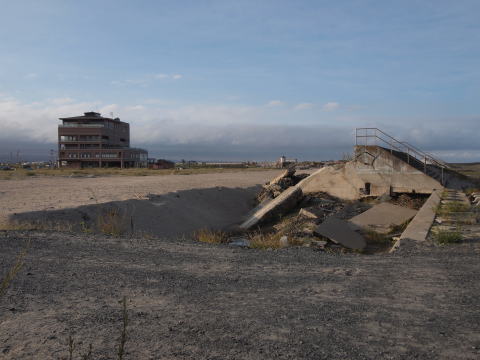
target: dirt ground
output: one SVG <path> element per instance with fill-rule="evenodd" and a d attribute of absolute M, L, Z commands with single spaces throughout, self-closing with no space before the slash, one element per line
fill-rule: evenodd
<path fill-rule="evenodd" d="M 68 338 L 71 334 L 76 343 L 73 359 L 80 359 L 92 343 L 94 359 L 115 359 L 122 327 L 122 312 L 119 300 L 126 296 L 128 307 L 126 359 L 480 359 L 480 261 L 480 242 L 478 236 L 470 236 L 462 243 L 439 247 L 429 243 L 402 248 L 394 254 L 368 255 L 351 253 L 345 254 L 315 251 L 310 248 L 290 248 L 270 251 L 237 248 L 227 245 L 211 245 L 173 236 L 157 239 L 145 236 L 119 238 L 83 233 L 44 231 L 0 231 L 0 278 L 4 277 L 23 248 L 30 243 L 24 265 L 0 301 L 0 359 L 68 359 Z M 257 186 L 271 179 L 278 171 L 248 173 L 226 173 L 182 176 L 79 178 L 31 178 L 15 181 L 0 181 L 1 216 L 60 217 L 87 213 L 105 203 L 135 205 L 143 214 L 162 213 L 162 229 L 179 216 L 178 209 L 190 202 L 197 204 L 182 212 L 196 226 L 211 220 L 199 210 L 206 207 L 211 216 L 227 223 L 246 210 Z"/>
<path fill-rule="evenodd" d="M 150 193 L 159 195 L 177 191 L 212 188 L 216 187 L 239 188 L 245 188 L 265 183 L 278 174 L 281 170 L 267 170 L 265 171 L 244 171 L 189 175 L 135 176 L 113 176 L 89 178 L 85 177 L 30 177 L 18 180 L 0 180 L 0 219 L 14 213 L 63 209 L 92 204 L 143 198 Z"/>
<path fill-rule="evenodd" d="M 259 186 L 279 174 L 281 170 L 268 170 L 266 171 L 242 171 L 187 175 L 139 176 L 117 176 L 92 178 L 42 177 L 0 181 L 0 224 L 13 220 L 22 224 L 42 223 L 41 229 L 67 229 L 72 226 L 77 230 L 100 232 L 98 222 L 114 222 L 123 224 L 114 231 L 122 233 L 150 234 L 157 237 L 182 237 L 202 228 L 223 229 L 231 227 L 241 222 L 255 204 L 253 199 L 259 190 Z M 118 213 L 114 219 L 101 220 L 112 211 Z"/>
<path fill-rule="evenodd" d="M 338 255 L 298 248 L 269 251 L 247 250 L 221 245 L 212 245 L 183 240 L 120 239 L 56 233 L 0 232 L 0 273 L 4 275 L 26 242 L 31 241 L 25 265 L 0 303 L 0 359 L 67 359 L 67 340 L 70 332 L 77 342 L 76 359 L 92 344 L 94 359 L 114 359 L 122 325 L 121 298 L 127 296 L 129 321 L 126 359 L 479 359 L 480 352 L 480 284 L 478 280 L 480 247 L 478 240 L 444 247 L 426 245 L 406 253 L 370 256 L 351 254 Z"/>

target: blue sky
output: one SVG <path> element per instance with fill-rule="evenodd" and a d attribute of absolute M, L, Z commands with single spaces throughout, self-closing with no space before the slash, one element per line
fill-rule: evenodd
<path fill-rule="evenodd" d="M 480 161 L 480 145 L 476 138 L 478 133 L 480 81 L 480 1 L 282 1 L 181 1 L 65 1 L 0 1 L 0 142 L 0 154 L 6 154 L 27 139 L 18 129 L 28 130 L 31 143 L 24 152 L 50 148 L 56 137 L 57 118 L 94 110 L 107 114 L 111 112 L 132 124 L 132 137 L 136 145 L 147 147 L 155 157 L 210 159 L 271 159 L 283 154 L 308 159 L 334 158 L 351 149 L 353 128 L 365 126 L 377 126 L 450 160 Z"/>

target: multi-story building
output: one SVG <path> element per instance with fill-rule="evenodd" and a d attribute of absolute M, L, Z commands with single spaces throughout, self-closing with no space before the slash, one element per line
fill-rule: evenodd
<path fill-rule="evenodd" d="M 95 167 L 118 167 L 122 168 L 135 167 L 146 167 L 148 154 L 146 150 L 135 148 L 130 148 L 130 129 L 128 123 L 120 121 L 120 118 L 107 118 L 96 112 L 87 112 L 81 116 L 61 118 L 62 122 L 59 126 L 58 130 L 59 158 L 59 166 L 65 166 L 78 168 Z"/>

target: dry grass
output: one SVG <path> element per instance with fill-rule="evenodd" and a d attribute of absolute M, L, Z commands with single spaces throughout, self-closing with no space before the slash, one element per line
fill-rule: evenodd
<path fill-rule="evenodd" d="M 389 228 L 388 234 L 390 235 L 392 234 L 403 233 L 403 232 L 407 227 L 411 220 L 408 220 L 403 223 L 399 225 L 391 225 Z"/>
<path fill-rule="evenodd" d="M 134 229 L 133 218 L 128 216 L 126 212 L 118 208 L 110 208 L 101 212 L 98 217 L 97 222 L 97 227 L 100 232 L 104 234 L 113 236 L 118 237 L 125 234 L 130 230 L 133 235 Z"/>
<path fill-rule="evenodd" d="M 11 231 L 29 231 L 33 230 L 48 231 L 72 232 L 74 228 L 74 224 L 67 222 L 53 221 L 37 220 L 38 221 L 30 220 L 16 220 L 12 221 L 4 222 L 0 224 L 0 230 Z"/>
<path fill-rule="evenodd" d="M 208 229 L 202 229 L 195 232 L 194 237 L 197 241 L 206 243 L 215 244 L 219 244 L 226 243 L 228 240 L 228 236 L 225 232 L 212 230 Z"/>
<path fill-rule="evenodd" d="M 12 267 L 11 268 L 3 278 L 0 283 L 0 296 L 1 298 L 5 294 L 11 283 L 15 277 L 24 265 L 24 260 L 29 248 L 30 244 L 29 242 L 28 242 L 21 252 L 18 254 L 16 259 Z"/>
<path fill-rule="evenodd" d="M 219 168 L 197 167 L 199 168 L 175 169 L 161 169 L 157 170 L 144 168 L 132 168 L 128 169 L 112 168 L 101 168 L 79 169 L 64 168 L 54 169 L 36 169 L 32 170 L 18 169 L 14 171 L 0 171 L 0 180 L 13 180 L 20 179 L 32 176 L 52 176 L 71 177 L 94 176 L 98 177 L 103 176 L 151 176 L 174 175 L 186 175 L 234 172 L 259 171 L 270 170 L 267 168 Z"/>
<path fill-rule="evenodd" d="M 437 209 L 437 215 L 446 217 L 451 215 L 455 213 L 460 213 L 469 212 L 472 208 L 468 205 L 464 204 L 460 202 L 448 202 L 450 203 L 439 204 L 439 206 Z"/>
<path fill-rule="evenodd" d="M 283 235 L 280 233 L 266 233 L 257 232 L 249 234 L 250 247 L 256 249 L 277 249 L 283 247 L 280 243 L 280 239 Z"/>

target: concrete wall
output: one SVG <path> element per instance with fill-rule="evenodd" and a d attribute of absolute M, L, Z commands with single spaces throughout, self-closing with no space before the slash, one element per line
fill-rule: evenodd
<path fill-rule="evenodd" d="M 371 146 L 366 149 L 367 153 L 357 152 L 356 160 L 351 161 L 342 166 L 327 166 L 314 173 L 299 184 L 305 194 L 319 192 L 325 192 L 345 200 L 352 200 L 367 196 L 379 196 L 385 193 L 395 192 L 402 193 L 417 193 L 430 194 L 436 189 L 443 189 L 442 185 L 434 179 L 399 159 L 381 147 Z M 370 183 L 370 193 L 366 191 L 366 183 Z"/>

